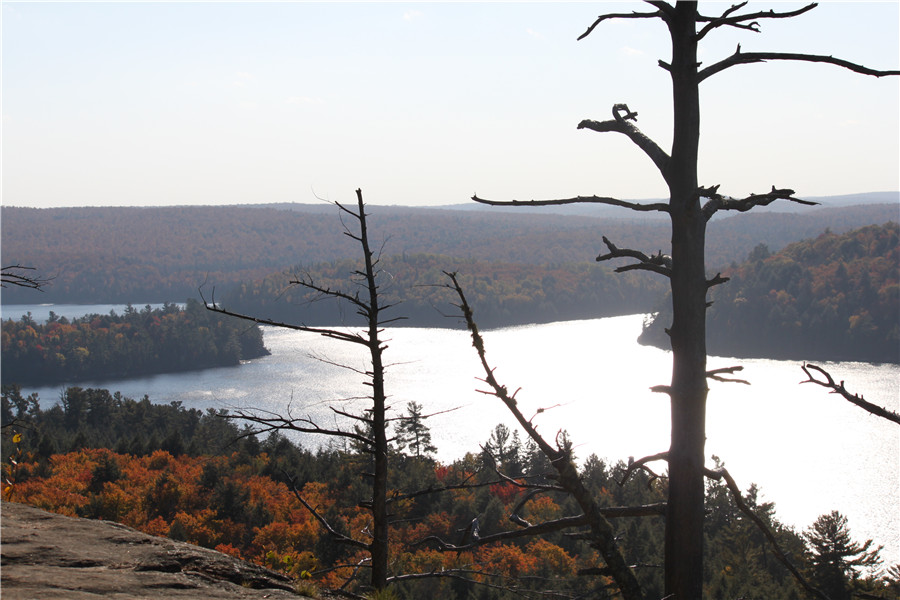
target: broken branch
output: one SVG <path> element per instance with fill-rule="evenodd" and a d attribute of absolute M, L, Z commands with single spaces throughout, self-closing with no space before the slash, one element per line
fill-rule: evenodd
<path fill-rule="evenodd" d="M 776 12 L 772 10 L 733 16 L 728 16 L 747 5 L 746 1 L 728 8 L 719 18 L 698 15 L 697 21 L 709 23 L 695 36 L 698 41 L 714 29 L 718 27 L 727 26 L 758 32 L 760 31 L 757 19 L 772 19 L 789 18 L 798 16 L 815 8 L 818 3 L 813 3 L 796 10 L 785 12 Z"/>
<path fill-rule="evenodd" d="M 618 206 L 641 212 L 655 211 L 668 212 L 668 205 L 662 203 L 646 204 L 635 203 L 609 197 L 589 196 L 580 196 L 563 199 L 535 200 L 523 201 L 517 200 L 501 201 L 484 199 L 474 195 L 471 200 L 482 204 L 496 206 L 539 206 L 562 205 L 580 203 L 591 203 Z"/>
<path fill-rule="evenodd" d="M 632 19 L 655 18 L 667 19 L 667 15 L 665 8 L 672 9 L 663 3 L 659 3 L 649 2 L 661 10 L 651 13 L 640 13 L 636 12 L 626 13 L 614 13 L 601 15 L 576 39 L 579 41 L 590 35 L 597 26 L 604 21 L 615 19 Z"/>
<path fill-rule="evenodd" d="M 627 136 L 651 159 L 667 182 L 669 178 L 668 168 L 670 161 L 669 155 L 632 123 L 636 118 L 637 113 L 631 112 L 625 104 L 617 104 L 613 106 L 614 119 L 605 121 L 583 120 L 578 124 L 577 129 L 588 129 L 599 132 L 616 132 Z M 623 109 L 627 113 L 624 115 L 619 114 Z M 663 205 L 666 211 L 668 210 L 668 205 Z"/>
<path fill-rule="evenodd" d="M 708 188 L 699 187 L 698 194 L 701 198 L 709 198 L 708 202 L 703 206 L 702 211 L 707 221 L 719 210 L 734 210 L 740 212 L 746 212 L 758 206 L 766 206 L 779 199 L 786 200 L 800 204 L 810 206 L 818 205 L 818 203 L 793 197 L 794 190 L 788 189 L 776 189 L 773 185 L 770 192 L 762 194 L 752 194 L 742 199 L 738 199 L 718 194 L 718 185 Z"/>
<path fill-rule="evenodd" d="M 623 266 L 615 269 L 616 272 L 622 272 L 632 270 L 648 270 L 669 277 L 671 276 L 672 264 L 672 260 L 670 256 L 664 254 L 660 251 L 655 255 L 651 256 L 639 251 L 628 249 L 619 249 L 603 235 L 602 239 L 609 251 L 607 254 L 601 254 L 596 258 L 596 262 L 600 262 L 617 258 L 632 258 L 638 260 L 638 263 Z"/>
<path fill-rule="evenodd" d="M 698 76 L 698 83 L 715 74 L 736 65 L 766 62 L 772 60 L 781 60 L 824 63 L 842 67 L 861 74 L 877 77 L 900 75 L 900 70 L 876 70 L 848 61 L 830 56 L 795 53 L 764 52 L 742 53 L 739 46 L 737 51 L 729 57 L 699 71 Z"/>
<path fill-rule="evenodd" d="M 806 364 L 801 367 L 808 379 L 800 383 L 813 383 L 829 389 L 834 393 L 840 395 L 850 402 L 862 408 L 868 412 L 875 415 L 894 422 L 900 424 L 900 415 L 894 412 L 866 401 L 861 395 L 852 394 L 845 388 L 843 380 L 838 385 L 829 373 L 820 367 L 810 364 Z M 826 379 L 822 380 L 816 379 L 810 371 L 813 370 L 821 374 Z"/>
<path fill-rule="evenodd" d="M 750 385 L 750 382 L 742 379 L 733 379 L 722 377 L 723 374 L 733 374 L 736 372 L 743 370 L 743 366 L 734 366 L 732 367 L 728 367 L 712 370 L 706 372 L 706 377 L 713 380 L 723 382 L 730 382 Z"/>

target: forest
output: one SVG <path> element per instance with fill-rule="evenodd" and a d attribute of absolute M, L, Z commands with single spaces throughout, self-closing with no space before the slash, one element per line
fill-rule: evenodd
<path fill-rule="evenodd" d="M 528 323 L 542 323 L 563 320 L 596 318 L 650 311 L 665 290 L 663 284 L 644 274 L 616 274 L 601 266 L 586 262 L 547 266 L 456 259 L 447 256 L 424 254 L 404 254 L 382 257 L 381 262 L 385 276 L 381 294 L 389 304 L 401 304 L 392 312 L 403 319 L 394 325 L 453 327 L 459 326 L 459 318 L 448 318 L 449 294 L 442 282 L 446 280 L 445 272 L 458 270 L 485 327 L 497 327 Z M 304 267 L 298 266 L 284 273 L 273 274 L 259 281 L 240 285 L 221 297 L 221 303 L 230 310 L 286 322 L 294 322 L 301 318 L 306 325 L 332 325 L 343 322 L 352 312 L 348 306 L 336 303 L 318 302 L 320 294 L 289 283 L 304 277 L 314 280 L 321 286 L 336 289 L 346 285 L 348 275 L 360 268 L 357 261 L 348 259 Z"/>
<path fill-rule="evenodd" d="M 51 313 L 47 323 L 37 323 L 28 315 L 17 321 L 9 319 L 2 323 L 2 383 L 37 384 L 42 385 L 77 381 L 113 379 L 235 365 L 241 361 L 267 355 L 259 326 L 240 323 L 208 311 L 197 300 L 188 300 L 184 308 L 168 303 L 156 310 L 147 305 L 142 311 L 128 305 L 123 314 L 88 315 L 70 320 Z"/>
<path fill-rule="evenodd" d="M 745 10 L 747 1 L 702 14 L 696 2 L 649 2 L 645 12 L 601 14 L 578 39 L 600 37 L 608 20 L 651 19 L 666 25 L 671 53 L 654 63 L 671 78 L 671 113 L 671 145 L 642 132 L 648 107 L 618 103 L 607 113 L 585 114 L 576 129 L 625 136 L 646 156 L 667 190 L 664 201 L 632 201 L 598 194 L 528 200 L 472 198 L 481 205 L 542 206 L 590 202 L 625 208 L 641 215 L 628 219 L 566 214 L 488 214 L 489 210 L 413 210 L 387 207 L 368 216 L 361 189 L 357 189 L 358 213 L 337 202 L 344 235 L 336 235 L 326 212 L 290 207 L 3 210 L 3 264 L 37 269 L 46 302 L 161 302 L 202 297 L 184 312 L 207 310 L 248 320 L 277 319 L 276 311 L 328 298 L 346 303 L 337 313 L 299 317 L 333 322 L 351 311 L 365 320 L 363 332 L 263 321 L 268 324 L 321 335 L 368 350 L 367 366 L 340 365 L 364 379 L 366 408 L 357 413 L 331 405 L 333 422 L 241 407 L 233 412 L 185 410 L 179 403 L 162 406 L 97 389 L 68 388 L 49 410 L 14 384 L 1 389 L 3 497 L 82 517 L 111 519 L 157 534 L 185 540 L 285 571 L 297 578 L 297 590 L 314 597 L 319 584 L 359 600 L 433 597 L 465 600 L 615 598 L 633 600 L 898 598 L 900 565 L 881 566 L 880 547 L 853 539 L 847 519 L 836 510 L 820 515 L 802 531 L 785 526 L 755 486 L 739 487 L 719 459 L 706 453 L 709 381 L 748 383 L 731 377 L 743 367 L 709 368 L 709 352 L 896 361 L 898 296 L 896 202 L 838 210 L 817 208 L 786 186 L 735 198 L 699 166 L 710 149 L 726 159 L 727 144 L 701 150 L 701 83 L 733 67 L 777 61 L 822 63 L 876 78 L 899 75 L 831 55 L 741 48 L 716 59 L 717 47 L 699 43 L 716 29 L 760 32 L 760 22 L 802 16 L 818 4 L 769 11 Z M 655 322 L 656 339 L 671 339 L 671 383 L 648 388 L 668 402 L 670 425 L 667 450 L 610 465 L 596 456 L 582 457 L 564 429 L 538 432 L 534 415 L 496 378 L 463 288 L 470 289 L 481 327 L 642 311 L 659 291 L 637 274 L 660 276 L 672 292 Z M 426 313 L 439 271 L 445 271 L 483 371 L 483 393 L 502 402 L 528 441 L 500 423 L 483 443 L 449 464 L 435 460 L 422 405 L 391 406 L 384 375 L 385 326 L 396 321 L 382 314 L 395 300 L 409 303 L 410 324 Z M 104 337 L 98 360 L 117 363 L 129 332 L 95 314 L 86 327 L 51 320 L 48 356 L 57 372 L 94 359 L 86 338 Z M 239 361 L 238 340 L 229 334 L 221 350 L 209 351 L 196 339 L 181 341 L 203 355 Z M 286 436 L 283 431 L 327 435 L 336 442 L 313 454 Z M 136 362 L 170 359 L 163 334 L 158 354 L 136 333 Z M 721 217 L 775 204 L 806 207 L 800 216 L 762 211 L 753 216 Z M 32 322 L 9 334 L 10 348 L 39 336 Z M 604 160 L 597 173 L 642 178 Z M 11 289 L 4 302 L 34 302 L 29 290 Z M 773 133 L 744 146 L 762 152 Z M 62 339 L 83 333 L 67 356 Z M 342 292 L 348 273 L 362 291 Z M 645 377 L 641 363 L 618 376 Z M 261 300 L 264 293 L 282 297 L 282 307 Z M 743 351 L 724 346 L 749 335 Z M 598 433 L 619 423 L 594 421 Z M 165 315 L 149 327 L 163 332 Z M 852 447 L 840 457 L 854 464 Z M 612 283 L 611 271 L 628 274 Z"/>
<path fill-rule="evenodd" d="M 312 505 L 343 533 L 365 540 L 369 515 L 356 501 L 370 492 L 359 472 L 367 469 L 371 456 L 350 444 L 328 446 L 314 453 L 276 433 L 261 440 L 236 424 L 225 411 L 186 409 L 177 403 L 162 405 L 99 389 L 68 388 L 60 403 L 44 410 L 37 395 L 23 397 L 18 386 L 4 385 L 2 395 L 3 440 L 4 498 L 73 516 L 114 520 L 147 532 L 210 547 L 298 577 L 303 592 L 313 594 L 315 586 L 336 588 L 353 575 L 361 556 L 358 550 L 336 543 L 303 503 Z M 516 530 L 515 518 L 537 524 L 579 513 L 568 496 L 549 489 L 540 493 L 520 487 L 524 482 L 549 484 L 550 464 L 534 445 L 500 423 L 484 443 L 448 465 L 433 459 L 429 428 L 415 403 L 406 409 L 412 419 L 398 422 L 391 447 L 391 488 L 396 499 L 391 540 L 394 571 L 432 575 L 391 586 L 399 598 L 493 599 L 555 597 L 613 598 L 608 577 L 596 571 L 597 551 L 576 536 L 555 532 L 536 537 L 510 538 L 462 552 L 448 550 L 435 540 L 457 540 L 475 525 L 482 538 Z M 706 560 L 704 593 L 707 598 L 799 599 L 803 594 L 751 519 L 735 507 L 723 482 L 709 481 L 706 490 Z M 765 522 L 797 567 L 820 584 L 829 581 L 836 599 L 851 591 L 895 598 L 900 591 L 900 570 L 896 567 L 876 572 L 878 548 L 853 541 L 846 519 L 836 511 L 822 516 L 802 532 L 779 523 L 773 503 L 759 501 L 760 491 L 751 484 L 744 495 L 755 516 Z M 624 506 L 651 506 L 665 500 L 666 480 L 639 470 L 623 483 L 626 463 L 609 464 L 593 455 L 580 460 L 580 476 L 605 509 Z M 637 574 L 649 598 L 661 598 L 662 517 L 612 517 L 627 558 L 638 565 Z"/>
<path fill-rule="evenodd" d="M 757 245 L 743 263 L 722 271 L 722 276 L 730 278 L 726 285 L 716 287 L 710 294 L 712 305 L 708 312 L 708 347 L 712 355 L 812 360 L 850 360 L 900 363 L 900 280 L 900 228 L 895 221 L 881 225 L 872 225 L 841 234 L 827 231 L 816 237 L 791 244 L 775 254 L 764 244 Z M 642 334 L 640 341 L 664 347 L 667 341 L 662 329 L 670 318 L 664 309 Z"/>
<path fill-rule="evenodd" d="M 183 302 L 185 298 L 197 298 L 200 285 L 223 293 L 298 265 L 302 267 L 354 258 L 357 254 L 349 239 L 335 234 L 336 212 L 326 205 L 133 207 L 99 207 L 38 209 L 3 206 L 0 220 L 3 263 L 35 267 L 40 275 L 53 279 L 40 296 L 40 303 L 141 303 Z M 602 250 L 602 234 L 624 246 L 669 252 L 670 238 L 665 219 L 596 211 L 599 216 L 488 210 L 458 210 L 380 206 L 371 208 L 372 237 L 382 242 L 384 255 L 432 254 L 485 263 L 540 266 L 551 270 L 566 265 L 591 263 Z M 801 213 L 760 213 L 713 219 L 709 226 L 707 263 L 710 269 L 720 269 L 743 259 L 760 242 L 775 252 L 789 243 L 814 236 L 829 228 L 835 233 L 896 219 L 896 203 L 813 207 Z M 3 290 L 3 304 L 35 303 L 35 296 L 30 291 L 11 287 Z M 875 195 L 872 202 L 884 202 L 883 195 Z"/>

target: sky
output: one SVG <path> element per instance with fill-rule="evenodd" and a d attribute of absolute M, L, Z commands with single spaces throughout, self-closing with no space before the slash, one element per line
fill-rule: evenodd
<path fill-rule="evenodd" d="M 575 40 L 600 13 L 649 10 L 640 3 L 440 3 L 2 2 L 2 126 L 0 154 L 2 204 L 12 206 L 127 206 L 352 201 L 359 187 L 370 204 L 429 206 L 464 203 L 475 193 L 485 198 L 526 200 L 597 194 L 628 199 L 666 198 L 665 184 L 648 158 L 622 135 L 575 129 L 582 119 L 608 120 L 613 104 L 623 102 L 638 113 L 638 126 L 666 150 L 672 142 L 671 81 L 656 60 L 670 58 L 667 30 L 658 19 L 606 21 L 582 41 Z M 780 62 L 729 68 L 701 83 L 700 183 L 735 197 L 789 186 L 801 197 L 900 190 L 900 77 L 870 78 L 833 66 L 800 62 Z M 736 50 L 825 53 L 880 69 L 900 69 L 900 3 L 826 2 L 796 19 L 761 20 L 761 33 L 719 27 L 701 42 L 700 61 L 710 65 Z M 791 10 L 803 3 L 750 2 L 750 10 Z M 730 3 L 700 3 L 701 13 L 718 16 Z"/>

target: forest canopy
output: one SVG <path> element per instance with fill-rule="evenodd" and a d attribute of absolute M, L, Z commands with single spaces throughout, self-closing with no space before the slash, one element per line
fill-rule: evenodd
<path fill-rule="evenodd" d="M 129 304 L 121 316 L 112 311 L 106 315 L 93 314 L 71 320 L 51 314 L 47 323 L 37 323 L 28 315 L 17 321 L 9 319 L 2 323 L 2 383 L 47 384 L 133 377 L 150 374 L 184 371 L 237 364 L 241 361 L 267 355 L 260 329 L 208 311 L 197 300 L 188 300 L 184 309 L 174 304 L 166 304 L 161 308 L 152 310 L 149 305 L 140 311 Z"/>
<path fill-rule="evenodd" d="M 178 302 L 197 295 L 197 289 L 202 283 L 223 293 L 240 284 L 247 284 L 297 265 L 308 266 L 353 258 L 356 250 L 345 236 L 334 236 L 335 214 L 328 206 L 295 205 L 271 206 L 96 207 L 39 209 L 2 206 L 2 253 L 7 264 L 29 265 L 53 280 L 36 299 L 34 290 L 4 289 L 3 303 L 149 303 Z M 601 234 L 624 246 L 670 251 L 665 219 L 600 212 L 576 215 L 373 206 L 370 219 L 374 237 L 387 255 L 432 254 L 479 262 L 542 266 L 548 268 L 592 261 L 602 249 Z M 828 228 L 838 233 L 897 217 L 895 204 L 871 204 L 848 207 L 820 207 L 797 213 L 760 213 L 713 219 L 708 236 L 708 267 L 718 269 L 743 259 L 756 244 L 766 243 L 774 252 L 789 243 L 816 235 Z"/>
<path fill-rule="evenodd" d="M 459 325 L 459 318 L 447 316 L 447 308 L 452 300 L 446 287 L 440 284 L 445 280 L 444 272 L 457 271 L 480 315 L 480 322 L 487 327 L 605 317 L 649 311 L 665 288 L 646 274 L 614 274 L 604 267 L 588 262 L 546 266 L 455 259 L 447 256 L 420 254 L 382 257 L 380 265 L 383 270 L 381 296 L 389 304 L 401 303 L 391 311 L 391 317 L 404 317 L 395 325 L 454 327 Z M 351 273 L 360 267 L 354 260 L 342 260 L 303 268 L 298 266 L 288 272 L 271 275 L 260 281 L 239 286 L 222 300 L 224 307 L 237 312 L 264 316 L 277 321 L 294 322 L 301 318 L 305 325 L 331 325 L 342 323 L 353 311 L 351 307 L 329 302 L 316 302 L 320 294 L 290 285 L 290 281 L 306 275 L 325 288 L 340 288 Z"/>
<path fill-rule="evenodd" d="M 323 587 L 337 588 L 352 569 L 332 569 L 336 565 L 357 563 L 359 552 L 336 543 L 291 492 L 298 484 L 304 498 L 320 508 L 339 529 L 363 538 L 368 515 L 355 501 L 367 483 L 357 475 L 370 458 L 352 447 L 325 447 L 314 453 L 277 433 L 260 440 L 228 418 L 224 411 L 188 409 L 178 403 L 153 404 L 147 396 L 137 401 L 103 389 L 68 388 L 58 403 L 44 410 L 37 395 L 23 397 L 18 386 L 2 386 L 2 427 L 18 434 L 2 436 L 5 498 L 68 515 L 113 520 L 146 532 L 209 547 L 299 577 L 306 571 Z M 605 577 L 588 577 L 598 553 L 584 539 L 559 532 L 496 543 L 464 552 L 442 552 L 421 541 L 433 535 L 456 540 L 476 515 L 483 536 L 516 529 L 511 514 L 537 524 L 579 511 L 568 496 L 551 490 L 537 495 L 516 485 L 525 481 L 550 483 L 545 477 L 550 467 L 537 447 L 500 423 L 482 446 L 447 464 L 401 444 L 392 445 L 392 490 L 463 485 L 449 493 L 420 494 L 395 505 L 398 527 L 393 540 L 397 568 L 418 572 L 462 567 L 479 572 L 474 583 L 450 578 L 436 578 L 394 585 L 399 597 L 520 599 L 523 592 L 543 593 L 548 589 L 583 593 L 592 587 L 597 598 L 611 598 Z M 709 481 L 706 491 L 707 562 L 704 595 L 709 598 L 762 597 L 772 600 L 800 598 L 802 593 L 783 565 L 773 558 L 768 542 L 750 518 L 735 507 L 723 482 Z M 773 503 L 760 500 L 763 492 L 751 484 L 745 499 L 806 573 L 843 568 L 837 585 L 871 593 L 897 593 L 900 571 L 852 567 L 854 544 L 844 518 L 842 529 L 835 529 L 847 550 L 838 560 L 815 553 L 830 538 L 814 526 L 806 536 L 779 521 Z M 664 500 L 666 480 L 640 470 L 621 485 L 625 463 L 612 464 L 592 455 L 580 462 L 580 476 L 602 507 L 650 505 Z M 644 566 L 636 571 L 649 597 L 661 597 L 661 583 L 662 518 L 616 518 L 627 559 Z M 497 480 L 497 469 L 509 476 L 506 481 Z"/>
<path fill-rule="evenodd" d="M 723 271 L 721 275 L 732 278 L 727 284 L 715 287 L 709 295 L 713 303 L 708 312 L 708 349 L 714 355 L 813 360 L 851 360 L 900 363 L 900 286 L 898 281 L 900 260 L 900 227 L 894 222 L 860 228 L 840 235 L 828 230 L 817 237 L 792 244 L 774 254 L 762 243 L 752 250 L 745 263 Z M 664 346 L 666 341 L 662 328 L 669 318 L 662 311 L 641 335 L 641 342 Z"/>

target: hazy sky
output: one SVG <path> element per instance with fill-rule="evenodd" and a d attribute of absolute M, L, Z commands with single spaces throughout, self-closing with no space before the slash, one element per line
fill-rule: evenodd
<path fill-rule="evenodd" d="M 580 119 L 609 119 L 612 104 L 623 101 L 639 113 L 638 126 L 666 149 L 671 143 L 671 93 L 668 75 L 655 62 L 671 57 L 664 26 L 657 20 L 607 21 L 581 42 L 575 40 L 600 13 L 649 9 L 639 3 L 42 3 L 2 1 L 2 203 L 20 206 L 132 205 L 315 202 L 315 195 L 348 201 L 359 186 L 371 204 L 432 205 L 465 202 L 474 193 L 496 199 L 550 198 L 594 194 L 633 198 L 665 197 L 665 188 L 653 165 L 624 136 L 575 130 Z M 766 191 L 774 184 L 811 196 L 900 189 L 900 78 L 869 78 L 833 66 L 786 62 L 733 67 L 702 83 L 701 182 L 732 196 Z M 743 51 L 786 51 L 829 54 L 882 69 L 900 68 L 900 3 L 827 2 L 797 19 L 761 21 L 762 33 L 720 28 L 703 40 L 701 60 L 708 65 L 732 53 L 739 42 Z M 803 4 L 759 1 L 750 3 L 751 10 L 788 10 Z M 703 14 L 718 14 L 731 3 L 700 3 Z"/>

